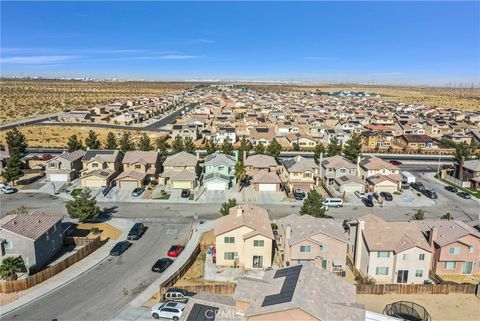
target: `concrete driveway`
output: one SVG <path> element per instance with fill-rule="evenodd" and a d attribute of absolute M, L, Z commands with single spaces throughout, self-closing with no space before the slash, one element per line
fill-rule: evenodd
<path fill-rule="evenodd" d="M 218 203 L 220 204 L 224 202 L 229 199 L 237 199 L 237 201 L 241 201 L 241 193 L 237 192 L 235 188 L 228 190 L 224 191 L 220 190 L 205 190 L 198 200 L 197 199 L 198 202 L 209 203 Z"/>

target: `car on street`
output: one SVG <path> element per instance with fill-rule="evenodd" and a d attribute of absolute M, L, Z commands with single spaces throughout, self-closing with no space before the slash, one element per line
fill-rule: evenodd
<path fill-rule="evenodd" d="M 458 189 L 456 187 L 452 186 L 446 186 L 445 189 L 446 190 L 453 193 L 458 193 Z"/>
<path fill-rule="evenodd" d="M 159 303 L 152 307 L 151 314 L 152 317 L 156 319 L 163 318 L 178 321 L 182 315 L 183 311 L 185 307 L 185 304 L 178 302 L 174 302 L 171 301 L 167 302 Z"/>
<path fill-rule="evenodd" d="M 163 296 L 164 301 L 172 301 L 187 302 L 195 293 L 190 292 L 184 289 L 178 288 L 171 288 L 167 290 Z"/>
<path fill-rule="evenodd" d="M 425 190 L 424 189 L 423 194 L 426 196 L 431 199 L 438 199 L 438 196 L 436 192 L 431 190 Z"/>
<path fill-rule="evenodd" d="M 181 192 L 181 197 L 184 198 L 188 198 L 190 195 L 190 190 L 186 189 L 183 189 Z"/>
<path fill-rule="evenodd" d="M 159 272 L 161 273 L 165 271 L 173 262 L 173 260 L 169 258 L 164 258 L 157 260 L 155 264 L 153 265 L 151 270 L 154 272 Z"/>
<path fill-rule="evenodd" d="M 380 197 L 381 196 L 377 193 L 373 193 L 372 195 L 377 201 Z"/>
<path fill-rule="evenodd" d="M 471 195 L 469 193 L 463 192 L 458 192 L 457 195 L 465 199 L 471 199 Z"/>
<path fill-rule="evenodd" d="M 305 192 L 302 191 L 304 190 L 299 189 L 295 189 L 293 194 L 295 199 L 298 200 L 303 200 L 305 197 Z"/>
<path fill-rule="evenodd" d="M 425 185 L 424 187 L 423 183 L 419 182 L 414 182 L 416 183 L 412 183 L 411 186 L 414 189 L 419 192 L 423 192 L 425 189 Z"/>
<path fill-rule="evenodd" d="M 343 200 L 340 198 L 326 198 L 323 202 L 323 206 L 328 207 L 343 207 Z"/>
<path fill-rule="evenodd" d="M 111 249 L 110 254 L 112 256 L 118 256 L 120 255 L 128 249 L 131 245 L 131 243 L 125 240 L 119 242 Z"/>
<path fill-rule="evenodd" d="M 7 185 L 4 185 L 0 188 L 1 190 L 4 194 L 10 194 L 15 193 L 15 188 L 14 190 L 11 186 Z"/>
<path fill-rule="evenodd" d="M 172 245 L 168 251 L 167 255 L 170 257 L 176 257 L 183 251 L 184 247 L 179 245 Z"/>
<path fill-rule="evenodd" d="M 137 187 L 139 188 L 136 188 L 132 191 L 131 196 L 133 197 L 137 197 L 141 195 L 145 190 L 145 188 L 141 187 Z"/>
<path fill-rule="evenodd" d="M 366 198 L 366 194 L 363 192 L 355 191 L 354 194 L 360 199 L 364 198 L 365 196 Z"/>
<path fill-rule="evenodd" d="M 383 198 L 387 201 L 392 201 L 393 199 L 393 197 L 391 193 L 387 192 L 382 192 L 381 191 L 380 196 Z"/>
<path fill-rule="evenodd" d="M 143 234 L 145 230 L 145 225 L 142 223 L 135 223 L 132 227 L 128 234 L 127 239 L 130 240 L 138 240 Z"/>
<path fill-rule="evenodd" d="M 367 198 L 362 198 L 362 201 L 366 207 L 373 207 L 374 205 L 373 201 L 371 199 Z"/>
<path fill-rule="evenodd" d="M 402 162 L 395 160 L 390 160 L 389 163 L 396 166 L 402 165 Z"/>

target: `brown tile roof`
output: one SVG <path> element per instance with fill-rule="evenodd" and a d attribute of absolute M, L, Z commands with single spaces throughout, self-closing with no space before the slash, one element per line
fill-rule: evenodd
<path fill-rule="evenodd" d="M 400 169 L 396 166 L 379 158 L 375 156 L 371 155 L 372 156 L 367 156 L 363 159 L 360 162 L 360 166 L 367 169 L 376 170 L 386 168 L 384 169 L 394 170 L 398 170 Z"/>
<path fill-rule="evenodd" d="M 125 178 L 133 178 L 137 180 L 142 181 L 144 180 L 147 174 L 145 173 L 133 170 L 129 170 L 131 171 L 125 171 L 121 173 L 121 174 L 117 176 L 116 180 L 119 180 Z"/>
<path fill-rule="evenodd" d="M 196 156 L 188 153 L 184 151 L 183 151 L 176 154 L 170 156 L 166 158 L 165 162 L 162 164 L 165 166 L 196 166 L 198 162 L 198 160 Z"/>
<path fill-rule="evenodd" d="M 149 164 L 154 164 L 158 161 L 159 156 L 158 152 L 154 151 L 129 151 L 127 152 L 126 152 L 122 162 L 124 164 L 131 164 L 138 163 L 146 165 Z"/>
<path fill-rule="evenodd" d="M 432 228 L 436 231 L 436 235 L 434 238 L 434 242 L 440 246 L 444 246 L 454 242 L 468 235 L 471 235 L 480 238 L 480 234 L 477 230 L 472 227 L 461 221 L 455 220 L 447 221 L 449 220 L 424 220 L 420 221 L 412 221 L 411 223 L 416 225 L 425 233 L 426 237 L 429 236 L 430 231 Z"/>
<path fill-rule="evenodd" d="M 254 184 L 267 183 L 273 183 L 277 184 L 281 183 L 281 181 L 277 174 L 272 172 L 260 172 L 262 173 L 258 173 L 253 176 L 252 180 Z"/>
<path fill-rule="evenodd" d="M 349 168 L 356 168 L 356 165 L 351 162 L 342 156 L 338 155 L 336 155 L 331 157 L 327 157 L 323 159 L 321 164 L 326 168 L 342 168 L 340 167 Z"/>
<path fill-rule="evenodd" d="M 62 220 L 63 216 L 51 214 L 43 211 L 36 210 L 26 214 L 19 214 L 6 216 L 2 221 L 1 228 L 12 233 L 19 235 L 32 240 L 36 240 L 46 232 L 53 226 L 58 222 Z"/>
<path fill-rule="evenodd" d="M 59 155 L 56 157 L 64 159 L 68 161 L 74 161 L 80 159 L 84 156 L 85 152 L 86 151 L 81 150 L 77 150 L 77 151 L 66 153 Z"/>
<path fill-rule="evenodd" d="M 256 168 L 268 168 L 273 167 L 278 165 L 274 157 L 267 155 L 253 155 L 248 157 L 245 161 L 245 166 L 250 166 Z"/>

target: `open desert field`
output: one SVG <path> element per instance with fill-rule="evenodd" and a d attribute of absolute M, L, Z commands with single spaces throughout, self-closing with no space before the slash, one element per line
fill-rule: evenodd
<path fill-rule="evenodd" d="M 251 85 L 251 87 L 266 90 L 280 90 L 315 91 L 328 92 L 345 90 L 352 91 L 359 91 L 371 93 L 378 93 L 384 97 L 374 99 L 380 99 L 385 101 L 400 102 L 411 104 L 422 104 L 447 108 L 456 108 L 461 110 L 476 111 L 480 111 L 480 88 L 469 88 L 413 87 L 378 86 L 333 85 L 313 86 L 300 85 L 296 86 L 290 85 Z"/>
<path fill-rule="evenodd" d="M 25 80 L 3 79 L 0 82 L 0 103 L 2 110 L 0 114 L 0 124 L 30 117 L 35 117 L 59 112 L 66 108 L 72 109 L 106 103 L 146 96 L 159 96 L 169 92 L 179 91 L 192 85 L 185 83 L 126 82 L 96 82 L 64 81 L 42 80 Z"/>
<path fill-rule="evenodd" d="M 38 126 L 28 126 L 20 127 L 19 129 L 26 137 L 29 147 L 61 148 L 65 148 L 69 137 L 75 133 L 83 143 L 88 135 L 89 130 L 94 130 L 98 135 L 100 141 L 103 145 L 105 143 L 108 132 L 112 132 L 117 135 L 117 142 L 123 130 L 104 128 L 97 128 L 78 126 Z M 167 133 L 157 132 L 147 132 L 152 144 L 153 144 L 156 138 L 163 136 Z M 135 143 L 137 142 L 142 132 L 134 130 L 129 130 Z M 5 144 L 5 136 L 7 131 L 0 131 L 0 144 Z"/>

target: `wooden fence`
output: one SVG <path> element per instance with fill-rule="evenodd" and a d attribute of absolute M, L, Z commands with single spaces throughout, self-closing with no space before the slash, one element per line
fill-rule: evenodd
<path fill-rule="evenodd" d="M 378 295 L 391 294 L 447 294 L 451 293 L 466 294 L 475 294 L 478 285 L 474 284 L 465 284 L 448 283 L 444 284 L 434 284 L 430 285 L 420 284 L 360 284 L 356 286 L 357 290 L 357 294 L 374 294 Z"/>
<path fill-rule="evenodd" d="M 212 284 L 200 285 L 182 286 L 181 288 L 186 290 L 190 292 L 197 293 L 205 292 L 210 293 L 222 295 L 233 295 L 235 291 L 237 285 L 234 283 L 227 283 L 225 284 Z M 161 288 L 160 293 L 161 297 L 163 297 L 163 295 L 166 291 L 169 288 Z"/>
<path fill-rule="evenodd" d="M 100 237 L 90 239 L 78 237 L 72 238 L 67 237 L 65 240 L 65 244 L 75 245 L 80 246 L 84 245 L 75 253 L 69 256 L 63 260 L 33 275 L 26 278 L 13 281 L 0 281 L 0 293 L 10 293 L 24 290 L 34 286 L 54 276 L 87 256 L 99 248 L 103 244 L 100 240 Z"/>

